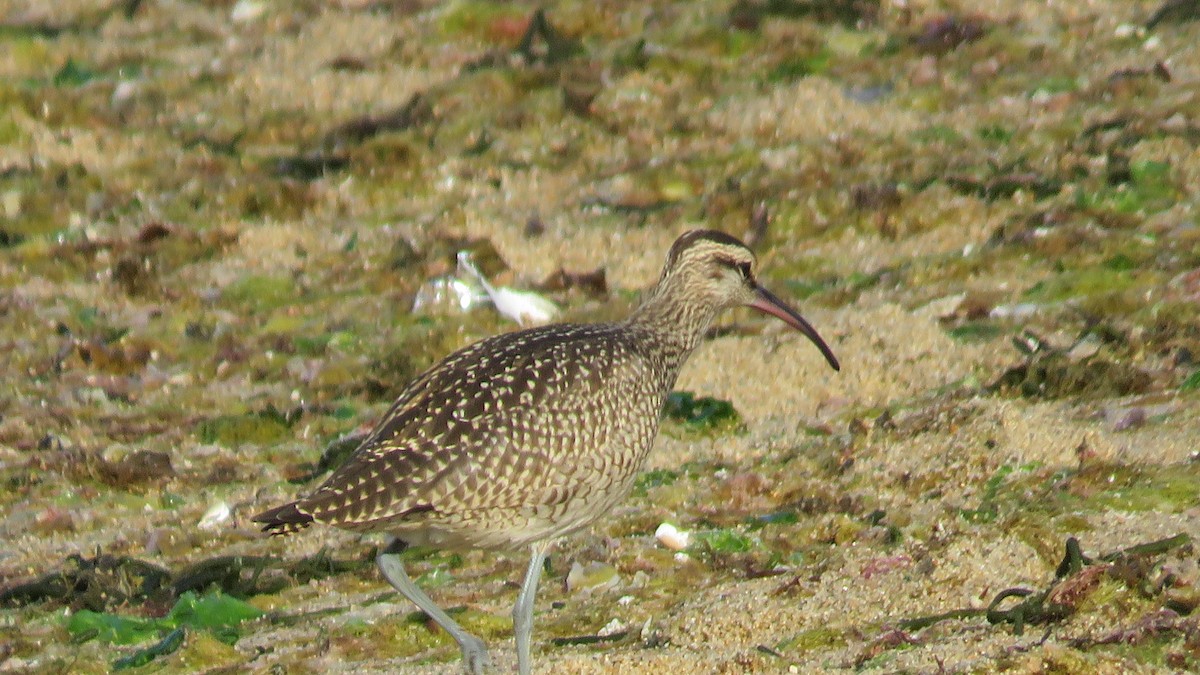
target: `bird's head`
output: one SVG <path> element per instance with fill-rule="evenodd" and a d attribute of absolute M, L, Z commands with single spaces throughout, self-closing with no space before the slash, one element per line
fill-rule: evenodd
<path fill-rule="evenodd" d="M 808 321 L 774 294 L 761 286 L 757 280 L 757 258 L 746 245 L 733 236 L 714 230 L 691 230 L 680 236 L 672 246 L 658 284 L 659 289 L 671 288 L 687 302 L 700 304 L 719 310 L 745 305 L 776 317 L 806 336 L 816 345 L 833 369 L 840 370 L 840 364 L 829 347 Z"/>

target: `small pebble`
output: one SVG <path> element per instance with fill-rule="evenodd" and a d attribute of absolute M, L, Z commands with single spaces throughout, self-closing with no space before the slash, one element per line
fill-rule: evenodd
<path fill-rule="evenodd" d="M 614 618 L 598 631 L 598 636 L 608 636 L 616 634 L 626 630 L 625 624 L 619 618 Z"/>
<path fill-rule="evenodd" d="M 1032 303 L 1019 303 L 1011 305 L 998 305 L 989 312 L 990 318 L 1009 319 L 1026 319 L 1031 317 L 1037 313 L 1040 309 L 1039 305 Z"/>
<path fill-rule="evenodd" d="M 1113 426 L 1114 431 L 1125 431 L 1142 426 L 1146 421 L 1146 414 L 1144 409 L 1140 407 L 1135 407 L 1128 410 L 1117 420 Z"/>
<path fill-rule="evenodd" d="M 235 23 L 249 22 L 259 18 L 265 13 L 267 8 L 266 3 L 258 0 L 239 0 L 233 7 L 231 11 L 230 18 Z"/>
<path fill-rule="evenodd" d="M 15 219 L 21 215 L 22 209 L 23 194 L 21 190 L 17 189 L 11 189 L 0 194 L 0 209 L 7 218 L 11 219 Z"/>
<path fill-rule="evenodd" d="M 110 98 L 110 104 L 115 107 L 121 106 L 132 100 L 138 91 L 138 86 L 136 82 L 129 80 L 121 80 L 114 88 Z"/>
<path fill-rule="evenodd" d="M 1100 343 L 1096 340 L 1090 339 L 1085 339 L 1075 344 L 1068 352 L 1068 358 L 1073 361 L 1080 361 L 1091 357 L 1098 353 L 1101 347 Z"/>
<path fill-rule="evenodd" d="M 1140 29 L 1141 28 L 1132 24 L 1124 23 L 1119 25 L 1118 25 L 1114 31 L 1114 37 L 1121 39 L 1128 38 L 1139 34 Z"/>

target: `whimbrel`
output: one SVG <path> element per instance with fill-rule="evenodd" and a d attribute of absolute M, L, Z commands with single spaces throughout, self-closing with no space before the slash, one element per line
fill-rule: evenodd
<path fill-rule="evenodd" d="M 381 573 L 394 587 L 447 631 L 460 647 L 466 672 L 479 673 L 489 664 L 486 646 L 447 615 L 408 577 L 397 554 L 410 545 L 510 550 L 527 547 L 533 552 L 512 614 L 519 672 L 529 674 L 534 600 L 547 551 L 555 540 L 586 527 L 627 496 L 648 455 L 659 424 L 660 412 L 682 366 L 721 311 L 744 304 L 778 317 L 813 341 L 835 371 L 840 365 L 827 344 L 806 320 L 755 281 L 755 256 L 740 240 L 718 231 L 695 230 L 683 234 L 671 248 L 658 283 L 626 320 L 616 323 L 551 325 L 490 337 L 449 356 L 410 383 L 352 456 L 310 495 L 253 517 L 268 532 L 283 536 L 318 522 L 357 532 L 387 533 L 392 538 L 376 557 Z"/>

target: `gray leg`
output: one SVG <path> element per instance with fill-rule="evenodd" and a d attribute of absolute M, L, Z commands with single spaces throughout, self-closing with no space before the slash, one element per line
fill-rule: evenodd
<path fill-rule="evenodd" d="M 544 541 L 533 544 L 531 557 L 518 598 L 513 608 L 513 619 L 519 671 L 520 675 L 529 675 L 531 669 L 530 650 L 534 602 L 546 554 L 552 543 Z"/>
<path fill-rule="evenodd" d="M 490 664 L 486 646 L 483 641 L 467 632 L 456 622 L 437 606 L 407 575 L 397 554 L 387 552 L 385 548 L 377 557 L 377 563 L 382 573 L 392 586 L 433 619 L 441 627 L 454 638 L 462 652 L 464 671 L 473 675 L 479 675 Z"/>

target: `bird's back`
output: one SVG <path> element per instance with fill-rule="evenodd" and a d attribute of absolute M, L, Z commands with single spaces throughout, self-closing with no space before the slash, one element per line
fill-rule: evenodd
<path fill-rule="evenodd" d="M 410 542 L 448 546 L 509 548 L 583 527 L 624 494 L 647 454 L 655 434 L 663 398 L 673 383 L 674 370 L 658 364 L 643 337 L 623 324 L 551 325 L 488 338 L 451 355 L 412 382 L 350 459 L 309 496 L 268 513 L 268 528 L 285 534 L 315 521 L 359 531 L 388 531 Z"/>

